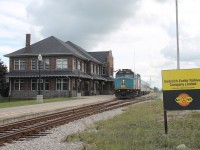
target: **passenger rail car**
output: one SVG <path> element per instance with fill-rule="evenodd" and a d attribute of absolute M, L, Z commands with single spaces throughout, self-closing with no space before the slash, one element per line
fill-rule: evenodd
<path fill-rule="evenodd" d="M 116 75 L 114 82 L 114 86 L 115 96 L 118 98 L 131 98 L 145 94 L 149 93 L 150 92 L 150 88 L 149 84 L 144 81 L 142 81 L 140 76 L 139 74 L 135 74 L 131 69 L 122 69 L 117 72 Z"/>
<path fill-rule="evenodd" d="M 146 82 L 142 80 L 141 81 L 141 92 L 140 90 L 141 95 L 144 95 L 150 93 L 150 85 Z"/>

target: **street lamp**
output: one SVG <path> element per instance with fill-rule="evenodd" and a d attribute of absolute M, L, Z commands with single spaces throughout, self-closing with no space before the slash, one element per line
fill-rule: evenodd
<path fill-rule="evenodd" d="M 80 67 L 81 69 L 80 64 L 79 62 L 77 68 L 78 69 L 78 73 L 77 86 L 77 97 L 81 97 L 81 93 L 80 80 L 81 82 L 80 77 Z"/>
<path fill-rule="evenodd" d="M 41 74 L 40 76 L 41 72 L 40 74 L 40 68 L 42 59 L 42 55 L 40 54 L 38 55 L 39 69 L 39 95 L 41 95 Z"/>
<path fill-rule="evenodd" d="M 80 64 L 78 64 L 78 93 L 80 93 Z"/>

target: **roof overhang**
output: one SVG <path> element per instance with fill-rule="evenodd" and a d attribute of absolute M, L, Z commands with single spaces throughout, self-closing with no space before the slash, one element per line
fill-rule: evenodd
<path fill-rule="evenodd" d="M 71 78 L 69 77 L 83 78 L 93 80 L 109 81 L 113 81 L 113 78 L 109 77 L 103 77 L 99 75 L 95 74 L 93 74 L 89 75 L 89 74 L 78 71 L 68 71 L 64 70 L 66 71 L 60 70 L 53 71 L 47 70 L 41 70 L 40 73 L 40 77 L 67 77 Z M 12 71 L 7 73 L 6 76 L 6 77 L 11 78 L 39 78 L 39 70 L 22 71 L 21 70 L 19 71 Z"/>

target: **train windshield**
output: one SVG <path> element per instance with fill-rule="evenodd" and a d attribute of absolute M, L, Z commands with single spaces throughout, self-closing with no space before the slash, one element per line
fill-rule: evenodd
<path fill-rule="evenodd" d="M 116 74 L 116 78 L 122 77 L 133 78 L 134 78 L 134 74 L 132 73 L 125 73 L 121 72 L 123 73 L 118 73 Z"/>

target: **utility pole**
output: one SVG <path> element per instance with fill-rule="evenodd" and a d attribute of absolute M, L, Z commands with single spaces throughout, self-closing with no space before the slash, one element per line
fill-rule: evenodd
<path fill-rule="evenodd" d="M 178 0 L 175 0 L 176 4 L 176 29 L 177 43 L 177 69 L 180 69 L 180 64 L 179 51 L 179 34 L 178 21 Z"/>
<path fill-rule="evenodd" d="M 178 21 L 178 0 L 175 0 L 176 6 L 176 29 L 177 43 L 177 69 L 180 69 L 180 65 L 179 52 L 179 36 Z M 168 127 L 167 114 L 167 110 L 164 110 L 164 120 L 165 134 L 168 134 Z"/>

